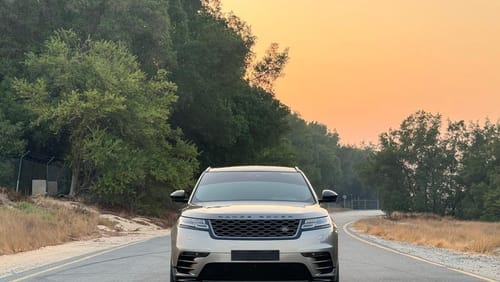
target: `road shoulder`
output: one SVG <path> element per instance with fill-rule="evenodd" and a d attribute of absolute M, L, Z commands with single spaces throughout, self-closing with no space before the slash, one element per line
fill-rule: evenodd
<path fill-rule="evenodd" d="M 351 222 L 344 225 L 344 231 L 350 236 L 356 239 L 372 245 L 422 261 L 466 274 L 473 277 L 488 281 L 500 281 L 500 257 L 457 252 L 439 248 L 415 245 L 403 242 L 399 242 L 382 239 L 378 237 L 358 232 L 353 228 Z"/>
<path fill-rule="evenodd" d="M 48 246 L 35 250 L 9 255 L 0 256 L 0 279 L 4 279 L 9 277 L 31 269 L 48 265 L 73 258 L 82 256 L 101 251 L 161 236 L 170 235 L 170 229 L 161 229 L 159 230 L 146 230 L 138 232 L 131 232 L 118 236 L 114 236 L 102 237 L 90 240 L 76 241 L 54 246 Z"/>

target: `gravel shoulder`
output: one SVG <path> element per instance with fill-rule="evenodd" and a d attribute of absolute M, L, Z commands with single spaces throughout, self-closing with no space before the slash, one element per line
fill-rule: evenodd
<path fill-rule="evenodd" d="M 414 256 L 452 268 L 472 273 L 498 281 L 500 281 L 500 256 L 493 256 L 477 254 L 457 252 L 446 249 L 424 246 L 416 245 L 403 242 L 387 240 L 371 235 L 369 235 L 359 232 L 350 226 L 347 228 L 359 237 L 377 244 Z"/>
<path fill-rule="evenodd" d="M 139 218 L 126 219 L 113 215 L 100 215 L 117 223 L 117 228 L 121 231 L 117 232 L 109 232 L 105 226 L 97 226 L 102 233 L 100 237 L 87 240 L 75 241 L 59 245 L 43 247 L 39 249 L 10 255 L 6 255 L 0 256 L 0 279 L 38 267 L 79 256 L 88 254 L 132 243 L 170 234 L 170 230 L 162 228 L 149 222 L 147 219 Z"/>

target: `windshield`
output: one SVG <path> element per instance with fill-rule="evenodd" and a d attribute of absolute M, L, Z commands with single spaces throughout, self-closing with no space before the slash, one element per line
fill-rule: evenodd
<path fill-rule="evenodd" d="M 192 199 L 192 203 L 222 201 L 285 201 L 311 203 L 315 202 L 313 195 L 304 178 L 300 173 L 294 172 L 210 172 L 205 174 L 202 178 L 198 186 Z"/>

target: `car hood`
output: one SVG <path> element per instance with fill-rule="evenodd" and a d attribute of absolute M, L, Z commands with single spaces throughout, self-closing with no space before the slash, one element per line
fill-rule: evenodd
<path fill-rule="evenodd" d="M 218 202 L 212 202 L 201 205 L 189 205 L 183 210 L 182 215 L 188 217 L 211 219 L 299 219 L 319 217 L 324 216 L 328 216 L 328 211 L 317 204 L 309 204 L 290 202 L 240 202 L 236 203 Z"/>

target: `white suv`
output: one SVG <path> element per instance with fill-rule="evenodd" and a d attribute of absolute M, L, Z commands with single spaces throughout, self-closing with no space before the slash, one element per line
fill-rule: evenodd
<path fill-rule="evenodd" d="M 339 281 L 338 240 L 337 227 L 325 208 L 320 207 L 320 202 L 331 202 L 336 200 L 337 194 L 330 190 L 324 190 L 320 201 L 305 175 L 297 168 L 262 166 L 238 166 L 240 167 L 209 168 L 202 174 L 190 196 L 183 190 L 174 191 L 171 196 L 174 201 L 188 203 L 171 233 L 171 281 L 234 280 L 255 281 L 274 280 Z"/>

